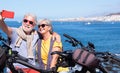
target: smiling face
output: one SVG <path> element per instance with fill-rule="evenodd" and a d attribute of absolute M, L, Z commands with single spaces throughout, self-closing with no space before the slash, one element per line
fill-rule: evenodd
<path fill-rule="evenodd" d="M 38 29 L 41 34 L 50 33 L 49 31 L 51 30 L 51 26 L 45 21 L 41 21 L 38 26 Z"/>
<path fill-rule="evenodd" d="M 29 15 L 27 16 L 25 16 L 22 22 L 22 27 L 24 31 L 28 34 L 33 30 L 36 24 L 36 21 L 34 17 Z"/>

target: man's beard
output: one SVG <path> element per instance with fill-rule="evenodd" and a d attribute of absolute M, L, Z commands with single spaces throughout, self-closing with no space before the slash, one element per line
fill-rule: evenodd
<path fill-rule="evenodd" d="M 27 33 L 31 32 L 33 29 L 33 28 L 29 26 L 25 26 L 25 24 L 23 24 L 22 27 L 23 31 L 25 31 Z"/>

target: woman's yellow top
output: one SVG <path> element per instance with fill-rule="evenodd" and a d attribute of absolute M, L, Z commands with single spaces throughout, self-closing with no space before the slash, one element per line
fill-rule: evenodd
<path fill-rule="evenodd" d="M 50 38 L 46 40 L 42 40 L 41 47 L 41 56 L 42 60 L 45 65 L 47 64 L 48 55 L 50 46 L 50 44 L 51 36 Z M 57 42 L 55 41 L 53 45 L 53 47 L 60 47 L 62 50 L 62 42 Z M 63 71 L 68 71 L 68 68 L 66 68 L 60 67 L 59 69 L 58 67 L 58 72 Z"/>

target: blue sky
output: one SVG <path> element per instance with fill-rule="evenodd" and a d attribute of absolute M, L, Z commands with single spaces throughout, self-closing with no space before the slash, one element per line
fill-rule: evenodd
<path fill-rule="evenodd" d="M 48 18 L 52 19 L 61 18 L 80 17 L 89 17 L 94 16 L 107 15 L 105 14 L 120 12 L 120 0 L 1 0 L 0 3 L 0 10 L 6 9 L 7 10 L 14 11 L 15 13 L 15 18 L 13 19 L 21 19 L 25 13 L 33 13 L 37 15 L 39 19 L 40 18 Z"/>

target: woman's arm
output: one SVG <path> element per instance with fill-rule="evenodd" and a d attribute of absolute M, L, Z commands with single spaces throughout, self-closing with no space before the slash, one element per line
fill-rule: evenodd
<path fill-rule="evenodd" d="M 62 51 L 62 44 L 60 35 L 54 32 L 53 35 L 55 37 L 55 41 L 53 47 L 52 52 L 57 51 Z M 59 56 L 58 54 L 54 54 L 53 56 L 52 54 L 52 59 L 50 68 L 55 67 L 57 62 L 57 60 Z"/>
<path fill-rule="evenodd" d="M 54 54 L 53 56 L 52 54 L 52 59 L 50 68 L 55 67 L 56 67 L 57 60 L 59 56 L 58 54 Z M 57 47 L 55 47 L 54 46 L 53 51 L 62 51 L 61 48 Z"/>

